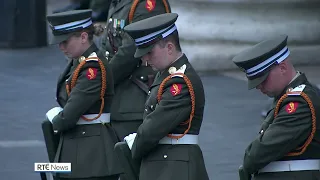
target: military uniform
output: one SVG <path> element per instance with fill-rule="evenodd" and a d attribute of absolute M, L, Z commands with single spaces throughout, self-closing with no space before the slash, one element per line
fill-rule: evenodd
<path fill-rule="evenodd" d="M 205 102 L 205 97 L 202 82 L 185 55 L 183 54 L 168 67 L 162 71 L 158 73 L 154 82 L 150 88 L 148 99 L 146 102 L 143 122 L 138 129 L 136 134 L 134 133 L 125 138 L 129 146 L 131 140 L 134 139 L 131 151 L 133 159 L 142 159 L 139 178 L 141 180 L 175 180 L 179 179 L 198 180 L 198 179 L 205 180 L 209 179 L 207 174 L 201 149 L 198 144 L 198 136 L 202 122 Z M 124 28 L 135 41 L 137 46 L 135 57 L 140 57 L 149 52 L 157 41 L 164 38 L 177 31 L 175 24 L 178 15 L 173 13 L 168 13 L 149 18 L 129 25 Z M 130 141 L 129 138 L 133 135 L 134 136 Z"/>
<path fill-rule="evenodd" d="M 273 100 L 271 97 L 270 100 L 269 98 L 265 107 L 262 111 L 261 114 L 263 118 L 266 118 L 267 114 L 269 111 L 269 110 L 273 108 Z M 317 90 L 320 95 L 320 90 L 318 86 L 316 85 L 311 83 L 312 86 L 316 89 L 317 89 Z"/>
<path fill-rule="evenodd" d="M 286 180 L 297 179 L 320 180 L 320 126 L 317 120 L 320 118 L 320 97 L 317 89 L 313 87 L 307 79 L 304 73 L 298 72 L 292 80 L 283 90 L 284 91 L 274 98 L 272 107 L 268 112 L 260 130 L 257 138 L 246 148 L 242 167 L 241 171 L 244 179 L 250 179 L 252 174 L 254 179 L 258 180 L 273 179 Z M 238 55 L 233 59 L 234 63 L 242 69 L 247 74 L 249 85 L 249 89 L 254 88 L 266 80 L 271 69 L 289 56 L 290 52 L 287 46 L 287 35 L 282 35 L 262 42 Z"/>
<path fill-rule="evenodd" d="M 166 0 L 142 0 L 138 1 L 130 0 L 113 0 L 110 7 L 107 25 L 101 40 L 101 48 L 106 51 L 108 51 L 109 60 L 113 73 L 115 88 L 115 94 L 111 110 L 111 122 L 117 133 L 120 140 L 123 140 L 124 137 L 129 134 L 136 131 L 138 127 L 142 122 L 142 118 L 144 109 L 144 104 L 146 100 L 148 89 L 154 80 L 155 72 L 150 67 L 142 64 L 139 58 L 134 58 L 133 56 L 135 52 L 135 45 L 133 41 L 123 30 L 125 26 L 133 22 L 170 11 L 170 8 Z"/>
<path fill-rule="evenodd" d="M 57 101 L 61 108 L 58 112 L 54 112 L 55 107 L 47 113 L 47 117 L 52 123 L 53 130 L 60 138 L 58 147 L 55 156 L 54 162 L 66 162 L 71 163 L 72 173 L 56 174 L 62 179 L 66 178 L 79 179 L 100 179 L 113 180 L 118 179 L 121 170 L 113 150 L 113 147 L 117 140 L 116 134 L 110 125 L 110 109 L 112 98 L 114 93 L 112 73 L 103 54 L 95 53 L 99 50 L 93 43 L 82 55 L 79 59 L 70 60 L 67 66 L 58 79 L 57 90 Z M 78 10 L 67 12 L 54 14 L 47 17 L 53 31 L 55 44 L 61 42 L 75 32 L 79 31 L 92 25 L 92 21 L 83 21 L 81 20 L 91 18 L 91 11 L 85 10 Z"/>
<path fill-rule="evenodd" d="M 92 9 L 92 20 L 96 22 L 99 21 L 104 21 L 107 19 L 108 15 L 108 10 L 111 3 L 111 0 L 71 0 L 69 5 L 66 6 L 62 8 L 54 10 L 53 13 L 66 12 L 66 11 L 77 10 Z"/>

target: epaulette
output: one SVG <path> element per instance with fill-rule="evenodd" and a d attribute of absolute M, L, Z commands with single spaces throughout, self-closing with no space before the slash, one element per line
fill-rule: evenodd
<path fill-rule="evenodd" d="M 300 96 L 306 86 L 305 84 L 302 84 L 298 86 L 293 89 L 289 90 L 288 90 L 287 94 L 289 95 L 287 96 Z"/>
<path fill-rule="evenodd" d="M 184 73 L 186 69 L 186 64 L 185 64 L 178 69 L 178 70 L 174 67 L 170 67 L 168 71 L 170 75 L 171 74 L 172 75 L 173 73 L 173 76 L 170 78 L 175 77 L 182 77 L 180 78 L 184 77 L 178 73 L 180 73 L 184 74 Z M 175 73 L 177 75 L 174 75 Z"/>
<path fill-rule="evenodd" d="M 89 58 L 86 58 L 83 56 L 80 57 L 78 61 L 80 62 L 78 63 L 80 63 L 85 60 L 86 62 L 93 61 L 98 61 L 99 58 L 98 57 L 96 53 L 94 52 L 93 52 L 87 57 Z"/>

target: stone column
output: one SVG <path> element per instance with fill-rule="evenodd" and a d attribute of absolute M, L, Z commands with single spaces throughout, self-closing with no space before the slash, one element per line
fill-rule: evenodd
<path fill-rule="evenodd" d="M 320 0 L 218 0 L 171 0 L 172 11 L 179 14 L 177 25 L 180 34 L 182 49 L 187 54 L 194 67 L 198 70 L 218 70 L 231 69 L 235 67 L 231 60 L 235 54 L 254 44 L 277 34 L 288 34 L 288 45 L 291 52 L 291 58 L 294 64 L 320 64 Z"/>

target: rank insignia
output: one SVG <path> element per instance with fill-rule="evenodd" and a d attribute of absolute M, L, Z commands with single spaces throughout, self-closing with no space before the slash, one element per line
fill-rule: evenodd
<path fill-rule="evenodd" d="M 300 96 L 304 89 L 306 85 L 302 84 L 303 85 L 300 85 L 293 89 L 292 88 L 290 89 L 289 87 L 288 93 L 287 91 L 288 96 Z"/>
<path fill-rule="evenodd" d="M 180 84 L 174 84 L 170 87 L 170 91 L 173 96 L 175 96 L 181 93 L 182 85 Z"/>
<path fill-rule="evenodd" d="M 95 68 L 89 68 L 87 71 L 86 75 L 89 80 L 92 80 L 96 78 L 97 74 L 97 69 Z"/>
<path fill-rule="evenodd" d="M 286 112 L 289 114 L 293 113 L 297 110 L 298 104 L 297 102 L 290 102 L 290 103 L 286 105 Z"/>
<path fill-rule="evenodd" d="M 148 11 L 151 11 L 155 8 L 156 2 L 155 0 L 147 0 L 146 2 L 146 6 L 145 6 Z"/>

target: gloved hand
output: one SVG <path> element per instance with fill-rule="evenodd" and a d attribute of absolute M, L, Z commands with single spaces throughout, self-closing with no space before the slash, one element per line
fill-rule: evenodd
<path fill-rule="evenodd" d="M 240 180 L 251 180 L 251 174 L 248 174 L 245 170 L 242 165 L 239 167 L 239 174 Z"/>
<path fill-rule="evenodd" d="M 137 133 L 133 133 L 131 134 L 130 134 L 124 138 L 124 141 L 127 143 L 130 150 L 132 149 L 132 146 Z"/>
<path fill-rule="evenodd" d="M 46 118 L 52 123 L 53 118 L 63 110 L 63 108 L 59 107 L 55 107 L 51 109 L 46 113 Z"/>

